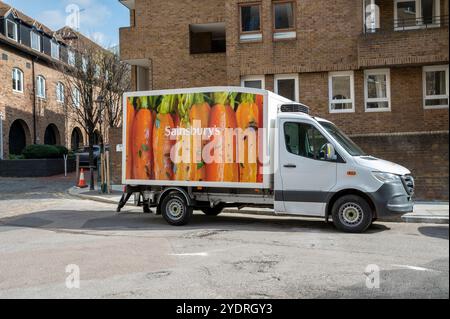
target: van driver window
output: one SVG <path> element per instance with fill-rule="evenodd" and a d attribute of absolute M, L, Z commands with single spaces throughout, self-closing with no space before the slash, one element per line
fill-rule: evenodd
<path fill-rule="evenodd" d="M 325 156 L 326 148 L 328 142 L 326 138 L 322 135 L 318 129 L 311 125 L 303 123 L 285 123 L 284 127 L 286 148 L 289 153 L 308 158 L 318 160 L 326 160 Z"/>

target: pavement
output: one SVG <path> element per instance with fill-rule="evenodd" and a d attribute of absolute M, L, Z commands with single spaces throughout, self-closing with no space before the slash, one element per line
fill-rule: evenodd
<path fill-rule="evenodd" d="M 226 212 L 216 217 L 210 217 L 196 211 L 189 225 L 181 227 L 170 227 L 161 216 L 142 213 L 142 209 L 132 205 L 126 206 L 120 214 L 115 213 L 116 203 L 88 200 L 66 193 L 74 182 L 75 176 L 23 179 L 0 179 L 0 298 L 156 298 L 205 299 L 228 298 L 428 298 L 449 299 L 449 225 L 376 221 L 365 234 L 345 234 L 319 219 L 308 219 L 291 216 L 264 216 Z M 108 196 L 117 200 L 120 192 Z"/>
<path fill-rule="evenodd" d="M 443 224 L 449 224 L 449 202 L 429 202 L 419 201 L 415 203 L 414 212 L 405 214 L 394 221 L 402 221 L 408 223 L 420 223 Z M 113 186 L 113 190 L 111 194 L 100 194 L 99 191 L 91 191 L 88 189 L 80 189 L 76 187 L 73 187 L 68 190 L 68 194 L 84 199 L 97 201 L 106 203 L 117 204 L 122 196 L 122 186 L 117 185 Z M 245 208 L 240 210 L 232 208 L 224 210 L 228 213 L 256 214 L 261 215 L 274 215 L 273 209 L 249 208 Z M 127 205 L 134 205 L 132 197 Z"/>

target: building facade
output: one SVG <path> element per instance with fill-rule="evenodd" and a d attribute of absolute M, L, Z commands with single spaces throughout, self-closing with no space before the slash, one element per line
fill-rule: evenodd
<path fill-rule="evenodd" d="M 20 155 L 25 145 L 36 144 L 63 145 L 71 149 L 75 149 L 86 144 L 87 140 L 86 134 L 82 127 L 67 116 L 68 109 L 67 104 L 69 91 L 64 85 L 64 76 L 61 72 L 60 64 L 75 66 L 81 64 L 82 57 L 76 45 L 77 41 L 90 41 L 92 45 L 97 45 L 70 28 L 64 28 L 55 32 L 19 11 L 0 1 L 0 92 L 1 140 L 2 150 L 0 158 L 6 159 L 12 155 Z"/>
<path fill-rule="evenodd" d="M 133 65 L 133 88 L 138 90 L 225 85 L 239 85 L 267 89 L 310 106 L 313 114 L 333 121 L 356 140 L 368 153 L 403 164 L 412 170 L 417 180 L 417 198 L 448 200 L 448 107 L 449 103 L 448 32 L 448 0 L 320 0 L 229 0 L 189 1 L 121 0 L 130 10 L 130 27 L 120 29 L 120 47 L 121 59 Z"/>

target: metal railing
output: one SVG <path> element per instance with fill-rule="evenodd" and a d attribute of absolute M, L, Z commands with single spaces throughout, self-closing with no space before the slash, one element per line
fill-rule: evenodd
<path fill-rule="evenodd" d="M 385 23 L 383 20 L 378 28 L 366 25 L 364 25 L 364 33 L 367 34 L 390 33 L 390 32 L 403 31 L 415 30 L 440 28 L 449 26 L 449 15 L 444 15 L 440 16 L 411 18 L 393 19 L 391 23 Z"/>

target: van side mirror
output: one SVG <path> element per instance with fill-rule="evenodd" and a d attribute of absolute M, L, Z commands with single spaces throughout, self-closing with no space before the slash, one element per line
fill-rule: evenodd
<path fill-rule="evenodd" d="M 325 158 L 327 161 L 333 161 L 337 159 L 337 157 L 335 149 L 333 145 L 334 144 L 329 143 L 326 145 L 326 149 Z"/>

